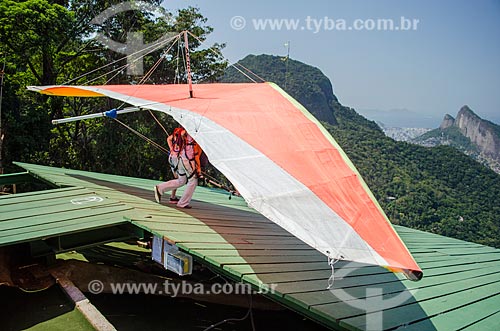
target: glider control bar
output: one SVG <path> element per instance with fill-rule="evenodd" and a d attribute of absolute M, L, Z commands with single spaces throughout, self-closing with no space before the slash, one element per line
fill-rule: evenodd
<path fill-rule="evenodd" d="M 113 118 L 113 119 L 117 117 L 117 115 L 139 111 L 142 109 L 138 107 L 128 107 L 121 110 L 112 109 L 108 111 L 104 112 L 85 115 L 79 116 L 60 119 L 52 120 L 52 124 L 59 124 L 71 122 L 81 120 L 96 118 L 103 117 L 108 117 Z"/>

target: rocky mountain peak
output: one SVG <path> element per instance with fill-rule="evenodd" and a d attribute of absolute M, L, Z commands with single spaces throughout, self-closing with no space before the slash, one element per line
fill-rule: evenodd
<path fill-rule="evenodd" d="M 450 114 L 446 114 L 439 128 L 426 133 L 417 138 L 413 141 L 426 146 L 432 146 L 442 144 L 454 146 L 465 153 L 482 162 L 498 173 L 500 173 L 500 126 L 483 119 L 476 114 L 465 104 L 459 111 L 455 119 Z"/>
<path fill-rule="evenodd" d="M 471 109 L 468 105 L 465 105 L 461 107 L 458 113 L 458 116 L 467 114 L 468 115 L 472 115 L 478 117 Z"/>
<path fill-rule="evenodd" d="M 488 121 L 482 119 L 477 115 L 467 106 L 463 106 L 460 110 L 454 123 L 455 126 L 459 128 L 460 132 L 478 146 L 482 157 L 488 158 L 500 161 L 500 137 L 498 134 L 498 126 Z"/>
<path fill-rule="evenodd" d="M 460 127 L 460 123 L 463 123 L 467 122 L 469 123 L 474 122 L 478 125 L 482 120 L 479 116 L 472 111 L 467 105 L 464 105 L 460 110 L 457 115 L 456 121 L 456 125 Z"/>
<path fill-rule="evenodd" d="M 455 118 L 452 116 L 448 114 L 446 114 L 439 128 L 443 130 L 452 126 L 453 126 L 454 122 L 455 122 Z"/>

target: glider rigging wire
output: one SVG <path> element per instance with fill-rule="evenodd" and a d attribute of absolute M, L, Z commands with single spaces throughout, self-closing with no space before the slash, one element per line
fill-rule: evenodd
<path fill-rule="evenodd" d="M 113 118 L 115 121 L 123 126 L 128 129 L 139 137 L 143 139 L 147 142 L 161 151 L 167 155 L 169 155 L 169 150 L 144 135 L 126 124 L 116 118 Z"/>
<path fill-rule="evenodd" d="M 233 64 L 233 68 L 234 67 L 237 65 L 241 67 L 248 72 L 256 77 L 262 81 L 260 82 L 266 82 L 266 80 L 261 77 L 246 67 L 241 64 L 242 63 L 237 62 Z"/>
<path fill-rule="evenodd" d="M 253 82 L 253 83 L 257 83 L 258 82 L 246 74 L 240 69 L 235 66 L 235 63 L 228 65 L 233 67 L 243 75 Z M 211 47 L 210 46 L 209 50 L 218 56 L 220 56 L 224 59 L 225 59 L 224 55 L 219 51 L 217 51 Z M 202 44 L 206 44 L 201 39 L 192 33 L 188 31 L 187 31 L 190 35 Z M 260 78 L 259 76 L 252 72 L 254 75 Z"/>
<path fill-rule="evenodd" d="M 147 52 L 140 56 L 138 56 L 136 60 L 142 59 L 145 56 L 155 51 L 164 44 L 169 42 L 180 36 L 180 34 L 172 37 L 167 41 L 163 40 L 159 40 L 150 44 L 149 46 L 141 50 L 135 52 L 123 57 L 97 68 L 83 74 L 67 81 L 60 85 L 67 85 L 74 82 L 79 80 L 84 77 L 92 73 L 96 72 L 126 59 L 131 56 L 136 55 L 143 52 L 147 50 Z M 106 75 L 117 70 L 118 69 L 114 69 L 104 74 Z M 128 65 L 124 65 L 125 69 Z M 94 79 L 90 81 L 93 81 L 96 79 Z M 102 77 L 103 75 L 99 76 Z"/>

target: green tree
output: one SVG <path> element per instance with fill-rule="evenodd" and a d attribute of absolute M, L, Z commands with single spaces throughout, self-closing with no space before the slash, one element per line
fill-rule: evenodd
<path fill-rule="evenodd" d="M 224 44 L 213 44 L 214 51 L 205 50 L 201 42 L 213 31 L 197 8 L 189 7 L 171 15 L 171 21 L 158 18 L 146 8 L 115 15 L 97 27 L 90 22 L 103 10 L 121 1 L 98 1 L 86 0 L 64 1 L 32 0 L 23 1 L 1 0 L 0 5 L 0 41 L 7 56 L 6 93 L 4 119 L 7 136 L 6 159 L 23 161 L 146 177 L 166 176 L 165 157 L 113 121 L 104 119 L 87 122 L 78 122 L 51 127 L 50 121 L 55 118 L 88 114 L 121 106 L 119 102 L 107 99 L 63 98 L 46 97 L 25 90 L 25 86 L 61 84 L 77 77 L 73 84 L 103 84 L 107 82 L 125 84 L 137 82 L 141 77 L 128 76 L 126 71 L 112 71 L 126 65 L 126 59 L 90 38 L 94 32 L 101 32 L 117 42 L 125 42 L 128 31 L 138 31 L 144 34 L 144 43 L 152 42 L 168 32 L 179 32 L 186 28 L 198 38 L 190 37 L 189 44 L 195 81 L 212 81 L 222 75 L 226 63 L 219 54 Z M 146 83 L 173 83 L 176 78 L 181 82 L 186 82 L 185 71 L 176 64 L 182 62 L 182 53 L 178 53 L 179 47 L 173 47 L 167 55 L 164 48 L 144 57 L 146 72 L 162 57 L 161 64 Z M 123 120 L 146 135 L 161 143 L 165 140 L 164 133 L 147 113 L 126 115 Z M 162 114 L 159 118 L 172 128 L 174 123 Z M 162 1 L 149 0 L 150 5 L 158 6 Z M 93 70 L 107 64 L 106 72 Z"/>

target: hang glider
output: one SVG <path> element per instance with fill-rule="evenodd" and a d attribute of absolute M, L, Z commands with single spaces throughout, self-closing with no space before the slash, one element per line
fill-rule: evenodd
<path fill-rule="evenodd" d="M 171 116 L 190 133 L 206 153 L 211 163 L 229 179 L 250 206 L 303 241 L 332 259 L 341 259 L 383 266 L 395 272 L 403 272 L 410 280 L 420 280 L 423 273 L 391 225 L 383 211 L 354 166 L 326 129 L 299 103 L 273 83 L 244 83 L 240 84 L 197 84 L 192 99 L 187 92 L 187 86 L 182 84 L 166 85 L 53 86 L 35 87 L 28 88 L 47 95 L 85 97 L 110 97 L 139 108 L 163 112 Z"/>

